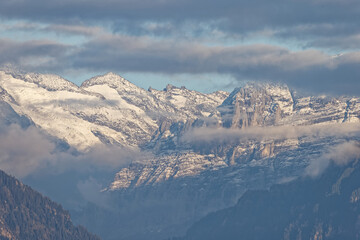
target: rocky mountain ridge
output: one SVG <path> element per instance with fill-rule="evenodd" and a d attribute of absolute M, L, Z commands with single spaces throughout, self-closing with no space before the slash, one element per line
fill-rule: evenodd
<path fill-rule="evenodd" d="M 130 186 L 133 180 L 137 187 L 141 182 L 149 184 L 174 177 L 198 174 L 203 169 L 208 169 L 232 166 L 240 163 L 245 164 L 258 159 L 274 158 L 278 154 L 312 142 L 311 132 L 318 132 L 324 139 L 331 136 L 334 129 L 341 128 L 358 123 L 360 118 L 360 109 L 359 98 L 348 98 L 310 97 L 296 98 L 293 93 L 286 86 L 250 84 L 240 89 L 235 89 L 213 113 L 206 118 L 192 119 L 185 121 L 161 126 L 156 135 L 156 139 L 150 145 L 154 150 L 160 153 L 160 157 L 145 164 L 144 171 L 138 169 L 140 165 L 120 170 L 110 188 L 113 190 Z M 191 154 L 191 163 L 180 160 L 190 157 L 181 157 Z M 222 138 L 221 135 L 228 135 L 227 139 Z M 175 158 L 177 168 L 173 167 Z M 175 152 L 175 156 L 171 156 L 172 152 Z M 204 155 L 207 160 L 202 160 Z"/>

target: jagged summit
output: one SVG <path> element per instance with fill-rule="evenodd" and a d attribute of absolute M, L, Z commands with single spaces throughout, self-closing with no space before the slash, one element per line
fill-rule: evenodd
<path fill-rule="evenodd" d="M 81 88 L 92 87 L 90 86 L 101 85 L 107 85 L 112 88 L 138 88 L 138 87 L 119 75 L 112 72 L 109 72 L 103 75 L 97 76 L 85 81 L 81 84 Z"/>
<path fill-rule="evenodd" d="M 184 86 L 179 87 L 181 88 L 175 86 L 171 84 L 167 84 L 165 88 L 164 87 L 163 91 L 171 91 L 177 89 L 186 90 L 188 89 Z"/>
<path fill-rule="evenodd" d="M 294 106 L 294 100 L 290 90 L 286 85 L 263 83 L 247 83 L 244 87 L 236 88 L 222 104 L 218 108 L 225 127 L 240 128 L 251 126 L 277 125 L 281 119 L 292 114 Z"/>
<path fill-rule="evenodd" d="M 228 98 L 224 101 L 222 105 L 234 104 L 234 101 L 241 99 L 244 101 L 252 99 L 257 99 L 264 100 L 263 98 L 267 95 L 269 99 L 274 98 L 292 99 L 292 95 L 290 90 L 287 85 L 283 84 L 271 83 L 261 83 L 249 82 L 245 86 L 236 88 L 230 93 Z"/>

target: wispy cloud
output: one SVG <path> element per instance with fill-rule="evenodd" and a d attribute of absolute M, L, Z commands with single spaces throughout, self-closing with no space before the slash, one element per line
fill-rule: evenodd
<path fill-rule="evenodd" d="M 4 134 L 3 131 L 0 136 L 0 168 L 5 171 L 13 174 L 18 177 L 23 177 L 32 172 L 36 171 L 40 168 L 44 167 L 52 157 L 52 152 L 56 145 L 44 138 L 43 134 L 33 127 L 29 127 L 28 129 L 24 130 L 17 125 L 11 125 Z"/>
<path fill-rule="evenodd" d="M 332 163 L 342 166 L 347 164 L 360 158 L 360 144 L 355 141 L 350 141 L 331 147 L 324 152 L 320 157 L 312 159 L 309 165 L 305 170 L 305 175 L 313 177 L 316 177 L 322 174 L 328 166 Z"/>
<path fill-rule="evenodd" d="M 195 128 L 185 133 L 181 140 L 186 143 L 196 144 L 209 143 L 222 144 L 230 142 L 237 143 L 242 141 L 255 140 L 259 141 L 289 139 L 304 137 L 314 138 L 331 137 L 346 137 L 355 136 L 360 133 L 360 124 L 344 123 L 342 124 L 310 125 L 311 126 L 286 126 L 264 127 L 251 127 L 240 129 L 218 128 L 208 128 L 210 127 Z"/>
<path fill-rule="evenodd" d="M 93 36 L 97 36 L 101 34 L 105 34 L 105 32 L 103 28 L 96 26 L 73 25 L 57 24 L 53 24 L 43 28 L 42 31 L 50 31 L 54 32 L 58 34 L 80 35 L 89 36 L 89 37 Z"/>

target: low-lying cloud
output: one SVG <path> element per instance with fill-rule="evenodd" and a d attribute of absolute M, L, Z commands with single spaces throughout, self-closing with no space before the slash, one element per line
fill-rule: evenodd
<path fill-rule="evenodd" d="M 88 201 L 100 207 L 112 208 L 108 193 L 100 191 L 109 185 L 114 175 L 120 168 L 128 165 L 133 161 L 145 161 L 151 157 L 150 153 L 140 153 L 139 151 L 118 146 L 110 146 L 102 145 L 94 146 L 86 152 L 79 152 L 72 148 L 64 148 L 60 142 L 34 126 L 23 129 L 18 125 L 14 124 L 3 128 L 0 134 L 0 169 L 22 180 L 44 194 L 59 202 L 68 209 L 75 209 L 83 207 Z"/>
<path fill-rule="evenodd" d="M 94 178 L 92 177 L 91 177 L 83 181 L 79 181 L 77 184 L 77 188 L 81 194 L 84 199 L 90 202 L 106 209 L 108 209 L 112 207 L 111 205 L 111 201 L 107 193 L 102 191 L 105 187 Z"/>
<path fill-rule="evenodd" d="M 351 162 L 356 160 L 360 158 L 360 146 L 359 142 L 353 141 L 347 141 L 349 142 L 342 143 L 335 146 L 331 147 L 324 152 L 320 157 L 312 159 L 309 165 L 305 170 L 305 175 L 313 177 L 316 177 L 322 174 L 328 166 L 332 163 L 341 166 L 349 164 Z"/>
<path fill-rule="evenodd" d="M 30 173 L 42 168 L 49 163 L 49 160 L 53 158 L 52 153 L 55 148 L 55 144 L 49 141 L 34 127 L 30 127 L 24 130 L 19 125 L 11 125 L 4 133 L 0 133 L 0 167 L 1 169 L 18 177 L 23 177 Z"/>
<path fill-rule="evenodd" d="M 322 125 L 300 126 L 282 126 L 260 127 L 250 127 L 241 129 L 221 128 L 204 127 L 200 128 L 194 128 L 186 133 L 181 139 L 184 143 L 196 144 L 199 143 L 209 143 L 222 144 L 231 142 L 236 143 L 243 141 L 253 140 L 262 141 L 273 140 L 290 139 L 304 137 L 316 138 L 327 137 L 338 137 L 353 136 L 360 133 L 360 124 L 344 123 L 342 124 L 330 124 Z"/>
<path fill-rule="evenodd" d="M 135 160 L 140 159 L 141 155 L 138 151 L 117 146 L 108 146 L 102 145 L 96 146 L 84 153 L 80 153 L 71 148 L 64 150 L 59 150 L 55 142 L 48 136 L 37 128 L 33 126 L 23 129 L 17 125 L 10 125 L 6 130 L 0 133 L 0 169 L 12 174 L 21 179 L 30 175 L 40 175 L 45 172 L 48 174 L 60 174 L 69 170 L 81 172 L 112 171 L 128 164 Z"/>

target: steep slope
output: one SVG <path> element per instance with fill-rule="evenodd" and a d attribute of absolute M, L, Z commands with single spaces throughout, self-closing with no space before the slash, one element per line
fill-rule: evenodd
<path fill-rule="evenodd" d="M 360 211 L 360 169 L 358 160 L 346 168 L 333 166 L 324 175 L 316 179 L 300 179 L 291 183 L 273 186 L 269 191 L 249 191 L 243 195 L 235 206 L 208 215 L 190 228 L 184 240 L 221 239 L 270 239 L 309 239 L 313 240 L 318 239 L 360 239 L 360 227 L 359 223 Z"/>
<path fill-rule="evenodd" d="M 82 226 L 77 227 L 73 225 L 70 219 L 69 213 L 63 210 L 61 206 L 53 202 L 49 199 L 36 192 L 29 187 L 23 184 L 19 181 L 0 170 L 0 239 L 22 240 L 33 239 L 47 239 L 52 240 L 59 239 L 69 240 L 71 239 L 76 240 L 87 239 L 85 240 L 100 239 L 89 233 Z"/>

